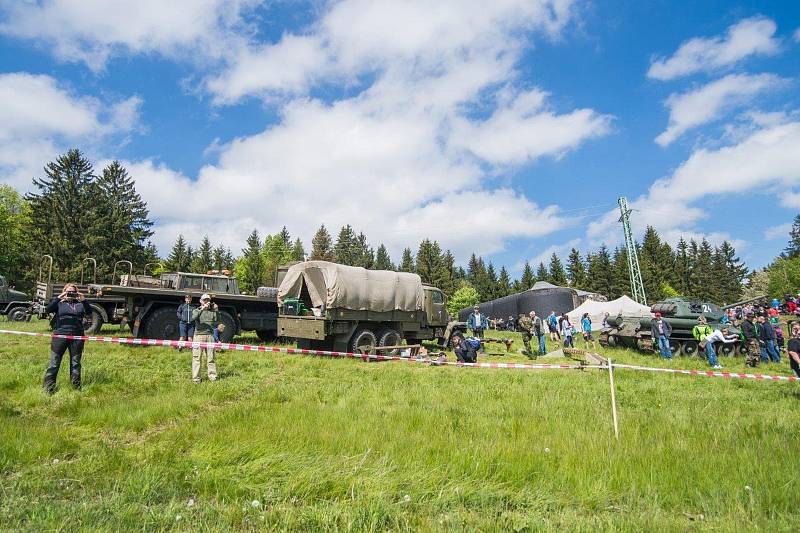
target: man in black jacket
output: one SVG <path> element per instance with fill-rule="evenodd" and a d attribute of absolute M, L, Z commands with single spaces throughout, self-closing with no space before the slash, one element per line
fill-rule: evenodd
<path fill-rule="evenodd" d="M 672 359 L 673 356 L 669 341 L 672 332 L 672 328 L 670 324 L 663 320 L 660 313 L 656 311 L 654 319 L 651 324 L 651 333 L 653 341 L 657 346 L 662 357 L 666 359 Z"/>
<path fill-rule="evenodd" d="M 195 326 L 192 320 L 192 314 L 196 307 L 192 305 L 192 298 L 191 294 L 186 294 L 183 303 L 177 308 L 177 315 L 179 319 L 179 340 L 186 340 L 190 342 L 193 340 Z M 183 350 L 183 348 L 179 348 L 179 352 Z"/>
<path fill-rule="evenodd" d="M 754 322 L 754 317 L 753 313 L 748 313 L 741 325 L 741 329 L 745 340 L 745 344 L 747 348 L 746 365 L 751 367 L 755 367 L 758 365 L 761 349 L 758 336 L 758 329 Z"/>
<path fill-rule="evenodd" d="M 79 292 L 74 284 L 68 283 L 58 297 L 52 299 L 46 308 L 47 313 L 54 313 L 54 334 L 84 336 L 84 317 L 91 314 L 91 309 L 83 294 Z M 85 341 L 76 339 L 52 338 L 51 343 L 50 362 L 44 377 L 44 389 L 49 395 L 55 392 L 58 371 L 64 354 L 68 349 L 70 356 L 70 369 L 71 381 L 75 389 L 81 389 L 81 359 Z"/>

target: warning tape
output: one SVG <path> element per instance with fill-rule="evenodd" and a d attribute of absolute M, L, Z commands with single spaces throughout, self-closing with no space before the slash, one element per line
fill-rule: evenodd
<path fill-rule="evenodd" d="M 532 370 L 563 369 L 574 369 L 579 370 L 593 368 L 597 369 L 606 368 L 600 365 L 566 364 L 501 363 L 473 363 L 446 361 L 417 356 L 406 357 L 375 354 L 361 354 L 350 352 L 342 352 L 243 344 L 227 343 L 214 343 L 195 341 L 176 341 L 172 340 L 125 337 L 96 336 L 52 334 L 11 330 L 0 330 L 0 334 L 9 334 L 34 337 L 58 338 L 69 340 L 79 340 L 139 346 L 157 346 L 187 348 L 205 348 L 212 347 L 216 349 L 245 351 L 281 353 L 300 355 L 325 356 L 340 358 L 352 358 L 367 361 L 371 360 L 380 361 L 401 361 L 415 363 L 421 363 L 436 366 L 450 366 L 484 368 Z"/>
<path fill-rule="evenodd" d="M 634 365 L 613 363 L 615 370 L 616 368 L 663 373 L 681 374 L 688 375 L 710 377 L 732 378 L 743 379 L 750 379 L 768 381 L 776 381 L 799 382 L 800 378 L 796 376 L 771 375 L 731 372 L 675 369 L 667 368 L 649 367 Z"/>

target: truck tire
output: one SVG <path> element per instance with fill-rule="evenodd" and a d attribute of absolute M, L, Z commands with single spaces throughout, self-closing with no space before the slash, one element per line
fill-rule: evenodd
<path fill-rule="evenodd" d="M 232 315 L 225 311 L 219 311 L 219 322 L 225 325 L 224 331 L 220 333 L 220 341 L 226 343 L 231 343 L 237 332 L 237 325 L 235 320 Z"/>
<path fill-rule="evenodd" d="M 609 334 L 607 338 L 607 342 L 608 346 L 612 347 L 616 347 L 618 344 L 618 339 L 616 335 L 612 334 Z"/>
<path fill-rule="evenodd" d="M 144 337 L 152 339 L 178 340 L 179 336 L 179 332 L 177 312 L 177 307 L 169 306 L 158 308 L 147 319 L 143 329 L 144 333 Z"/>
<path fill-rule="evenodd" d="M 731 356 L 735 355 L 736 349 L 735 344 L 731 343 L 715 343 L 715 348 L 718 354 L 725 356 Z"/>
<path fill-rule="evenodd" d="M 101 313 L 95 309 L 92 309 L 92 313 L 84 318 L 84 334 L 94 334 L 100 331 L 104 322 Z"/>
<path fill-rule="evenodd" d="M 401 345 L 402 337 L 396 330 L 389 328 L 384 328 L 378 332 L 378 347 L 393 346 Z M 381 350 L 379 355 L 395 356 L 399 355 L 401 349 L 397 348 L 389 351 Z"/>
<path fill-rule="evenodd" d="M 31 316 L 27 313 L 26 308 L 22 307 L 15 307 L 9 312 L 7 316 L 9 321 L 29 321 Z"/>
<path fill-rule="evenodd" d="M 359 328 L 354 333 L 350 340 L 349 347 L 349 351 L 353 353 L 360 354 L 364 353 L 372 355 L 376 354 L 375 347 L 377 344 L 377 339 L 375 333 L 371 330 L 367 328 Z"/>

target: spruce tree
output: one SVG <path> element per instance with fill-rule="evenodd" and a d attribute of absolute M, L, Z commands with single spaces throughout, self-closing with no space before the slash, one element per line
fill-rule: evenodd
<path fill-rule="evenodd" d="M 309 260 L 314 260 L 333 261 L 334 257 L 332 245 L 332 239 L 330 234 L 323 223 L 315 234 L 312 240 L 312 249 Z"/>
<path fill-rule="evenodd" d="M 782 255 L 786 258 L 791 259 L 800 256 L 800 214 L 795 216 L 790 233 L 790 238 L 786 248 Z"/>
<path fill-rule="evenodd" d="M 356 266 L 361 259 L 361 254 L 359 251 L 357 237 L 352 227 L 348 224 L 341 228 L 333 249 L 334 257 L 335 262 L 346 265 Z"/>
<path fill-rule="evenodd" d="M 497 297 L 504 297 L 510 295 L 512 292 L 512 282 L 510 278 L 509 274 L 505 266 L 502 266 L 499 273 L 497 286 L 498 288 L 498 292 Z"/>
<path fill-rule="evenodd" d="M 200 246 L 194 255 L 191 267 L 192 272 L 200 273 L 204 274 L 213 268 L 212 246 L 207 235 L 202 238 Z"/>
<path fill-rule="evenodd" d="M 675 283 L 674 287 L 679 295 L 685 296 L 690 293 L 690 278 L 689 247 L 687 242 L 681 237 L 676 245 L 674 271 Z"/>
<path fill-rule="evenodd" d="M 720 303 L 726 304 L 730 304 L 739 300 L 742 294 L 743 286 L 743 280 L 748 276 L 748 269 L 736 254 L 735 248 L 727 241 L 723 241 L 717 249 L 716 253 L 719 258 L 719 266 L 722 270 L 720 286 L 720 293 L 717 299 Z"/>
<path fill-rule="evenodd" d="M 226 262 L 226 252 L 225 248 L 221 245 L 214 247 L 212 254 L 212 266 L 213 270 L 221 271 L 227 269 Z"/>
<path fill-rule="evenodd" d="M 713 301 L 715 296 L 716 275 L 713 265 L 713 250 L 711 246 L 704 237 L 697 249 L 696 259 L 692 271 L 692 291 L 691 296 L 705 301 Z"/>
<path fill-rule="evenodd" d="M 627 251 L 624 247 L 615 249 L 613 255 L 612 264 L 611 289 L 609 297 L 615 299 L 625 295 L 631 296 L 632 292 L 630 281 L 629 267 L 627 255 Z"/>
<path fill-rule="evenodd" d="M 187 251 L 187 244 L 183 236 L 184 235 L 179 235 L 165 263 L 165 267 L 167 271 L 176 272 L 185 272 L 189 270 L 189 257 Z"/>
<path fill-rule="evenodd" d="M 416 271 L 415 259 L 412 252 L 410 248 L 406 247 L 403 251 L 400 265 L 399 266 L 399 271 L 412 273 Z"/>
<path fill-rule="evenodd" d="M 537 281 L 549 281 L 549 273 L 543 262 L 541 262 L 537 268 L 536 275 Z"/>
<path fill-rule="evenodd" d="M 552 253 L 550 260 L 550 263 L 548 279 L 549 282 L 557 286 L 567 286 L 567 277 L 562 262 L 556 253 Z"/>
<path fill-rule="evenodd" d="M 395 267 L 392 262 L 388 253 L 386 246 L 382 244 L 378 247 L 375 258 L 374 267 L 377 270 L 395 270 Z"/>
<path fill-rule="evenodd" d="M 242 250 L 243 254 L 237 262 L 236 269 L 236 275 L 242 291 L 249 294 L 255 294 L 258 287 L 263 285 L 263 281 L 265 277 L 265 268 L 260 237 L 257 230 L 254 229 L 248 238 L 246 248 Z"/>
<path fill-rule="evenodd" d="M 614 275 L 612 270 L 610 253 L 604 244 L 598 251 L 590 256 L 588 271 L 588 279 L 592 291 L 609 297 L 614 295 Z"/>
<path fill-rule="evenodd" d="M 459 271 L 455 264 L 455 258 L 451 251 L 447 250 L 442 256 L 443 278 L 439 281 L 440 285 L 436 286 L 441 289 L 447 296 L 451 296 L 457 289 L 460 285 Z"/>
<path fill-rule="evenodd" d="M 305 250 L 301 240 L 298 238 L 296 238 L 291 248 L 291 260 L 294 261 L 301 261 L 301 262 L 305 260 Z"/>
<path fill-rule="evenodd" d="M 293 254 L 292 243 L 286 241 L 288 234 L 285 229 L 274 235 L 266 235 L 262 249 L 262 258 L 264 271 L 263 282 L 268 286 L 275 286 L 277 281 L 277 272 L 279 267 L 293 260 Z"/>
<path fill-rule="evenodd" d="M 488 297 L 487 299 L 491 300 L 498 298 L 500 293 L 498 283 L 498 277 L 496 272 L 494 266 L 490 260 L 486 269 L 486 278 Z"/>
<path fill-rule="evenodd" d="M 374 251 L 368 243 L 367 239 L 364 233 L 362 231 L 357 237 L 355 243 L 354 262 L 354 266 L 358 266 L 369 269 L 372 269 L 375 261 Z"/>
<path fill-rule="evenodd" d="M 536 277 L 530 264 L 527 260 L 524 265 L 522 275 L 520 281 L 520 287 L 521 291 L 525 291 L 531 289 L 536 282 Z"/>
<path fill-rule="evenodd" d="M 416 256 L 416 272 L 421 278 L 423 283 L 431 284 L 438 287 L 448 276 L 443 264 L 441 249 L 438 242 L 425 239 L 421 243 Z"/>
<path fill-rule="evenodd" d="M 586 282 L 586 267 L 577 249 L 572 248 L 568 258 L 567 269 L 570 285 L 575 288 L 585 288 Z"/>

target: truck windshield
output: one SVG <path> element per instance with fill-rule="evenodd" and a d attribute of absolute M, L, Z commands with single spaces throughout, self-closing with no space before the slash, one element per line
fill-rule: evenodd
<path fill-rule="evenodd" d="M 436 304 L 440 304 L 443 303 L 443 296 L 441 292 L 437 291 L 432 291 L 431 295 L 431 299 L 432 303 Z"/>
<path fill-rule="evenodd" d="M 189 289 L 193 289 L 202 290 L 203 288 L 202 278 L 198 277 L 184 277 L 184 288 Z"/>
<path fill-rule="evenodd" d="M 208 278 L 206 281 L 206 289 L 214 292 L 218 292 L 229 293 L 229 280 L 225 279 L 217 278 Z"/>

